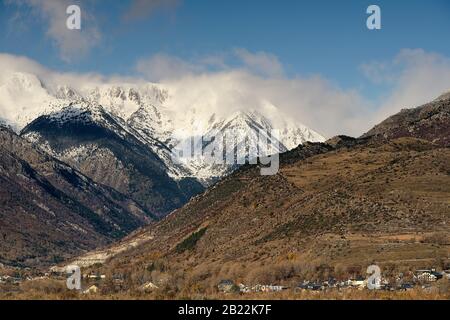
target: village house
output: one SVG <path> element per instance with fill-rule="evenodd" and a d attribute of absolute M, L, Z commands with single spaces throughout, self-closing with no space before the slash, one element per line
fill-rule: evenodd
<path fill-rule="evenodd" d="M 434 282 L 442 278 L 445 275 L 442 273 L 436 272 L 435 268 L 430 270 L 426 269 L 422 269 L 424 270 L 416 270 L 415 279 L 421 282 Z"/>
<path fill-rule="evenodd" d="M 250 288 L 247 286 L 241 283 L 239 285 L 238 283 L 239 291 L 242 293 L 249 293 L 251 292 L 251 288 Z"/>
<path fill-rule="evenodd" d="M 106 275 L 93 272 L 89 273 L 91 274 L 85 274 L 84 273 L 83 278 L 85 278 L 93 280 L 101 280 L 106 278 Z"/>
<path fill-rule="evenodd" d="M 298 285 L 295 289 L 297 291 L 303 291 L 307 290 L 316 291 L 320 291 L 325 289 L 325 285 L 321 283 L 317 282 L 318 283 L 313 282 L 305 281 L 304 282 Z"/>
<path fill-rule="evenodd" d="M 288 287 L 277 285 L 257 285 L 256 287 L 259 291 L 260 292 L 279 292 L 288 289 Z"/>
<path fill-rule="evenodd" d="M 360 277 L 355 278 L 350 280 L 350 286 L 355 287 L 359 289 L 362 289 L 366 287 L 367 285 L 367 279 L 364 279 L 366 278 L 360 276 Z"/>
<path fill-rule="evenodd" d="M 56 266 L 52 266 L 49 270 L 51 274 L 55 274 L 58 275 L 65 274 L 66 272 L 66 267 L 62 266 L 64 267 Z"/>
<path fill-rule="evenodd" d="M 337 280 L 333 278 L 329 278 L 328 280 L 324 281 L 323 285 L 329 288 L 333 288 L 337 287 L 338 283 L 338 281 Z"/>

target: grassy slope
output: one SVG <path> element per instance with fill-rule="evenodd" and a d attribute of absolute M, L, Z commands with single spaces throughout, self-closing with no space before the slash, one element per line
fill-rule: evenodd
<path fill-rule="evenodd" d="M 351 148 L 343 148 L 283 165 L 278 175 L 262 177 L 256 167 L 241 171 L 231 176 L 148 230 L 154 236 L 153 240 L 112 259 L 103 270 L 129 275 L 128 287 L 135 287 L 147 280 L 158 281 L 163 278 L 170 291 L 191 290 L 193 286 L 202 292 L 212 291 L 218 280 L 227 278 L 248 283 L 296 281 L 303 277 L 310 278 L 363 272 L 368 265 L 374 262 L 380 264 L 384 270 L 405 270 L 447 263 L 450 250 L 449 242 L 450 202 L 450 149 L 438 147 L 426 141 L 410 138 L 402 138 L 388 142 L 371 142 Z M 183 241 L 204 228 L 208 228 L 191 249 L 182 252 L 175 250 Z M 147 267 L 152 264 L 151 273 Z"/>

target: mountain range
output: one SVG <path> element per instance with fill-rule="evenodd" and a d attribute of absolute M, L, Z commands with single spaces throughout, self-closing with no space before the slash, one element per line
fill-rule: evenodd
<path fill-rule="evenodd" d="M 276 129 L 280 131 L 280 147 L 274 152 L 283 152 L 307 141 L 324 141 L 323 136 L 282 114 L 279 109 L 264 100 L 258 106 L 243 106 L 234 112 L 215 112 L 204 103 L 188 106 L 185 111 L 173 105 L 175 100 L 169 88 L 161 84 L 146 83 L 136 84 L 85 84 L 76 89 L 66 85 L 50 85 L 32 74 L 16 72 L 7 77 L 0 86 L 0 118 L 18 132 L 24 131 L 29 137 L 35 128 L 27 126 L 36 119 L 50 115 L 54 118 L 58 114 L 67 121 L 81 113 L 73 110 L 78 106 L 84 109 L 102 109 L 103 115 L 120 124 L 121 129 L 126 131 L 144 144 L 163 161 L 168 174 L 176 180 L 188 177 L 194 178 L 207 185 L 230 172 L 230 166 L 217 166 L 206 162 L 200 157 L 174 163 L 171 151 L 177 145 L 187 140 L 210 136 L 215 133 L 227 130 L 241 129 L 238 143 L 249 137 L 254 137 L 256 129 L 270 131 Z M 259 145 L 258 141 L 251 141 L 250 145 Z M 39 132 L 34 132 L 35 137 L 39 136 Z"/>
<path fill-rule="evenodd" d="M 248 156 L 256 156 L 256 150 L 261 148 L 257 132 L 282 128 L 279 143 L 273 153 L 284 152 L 306 141 L 324 141 L 323 137 L 303 125 L 282 117 L 274 106 L 267 107 L 272 113 L 270 119 L 260 111 L 244 110 L 221 116 L 203 111 L 194 105 L 180 117 L 169 104 L 170 92 L 161 85 L 152 84 L 84 85 L 77 89 L 64 85 L 52 86 L 31 73 L 12 73 L 0 85 L 0 115 L 2 130 L 2 170 L 5 216 L 1 230 L 5 240 L 0 255 L 0 262 L 10 265 L 28 266 L 50 264 L 112 242 L 148 224 L 154 223 L 185 204 L 194 196 L 204 191 L 206 187 L 235 170 L 239 166 L 232 164 L 217 165 L 206 162 L 200 157 L 174 161 L 173 151 L 180 143 L 203 136 L 212 137 L 219 133 L 238 132 L 237 144 L 248 143 L 253 149 Z M 30 232 L 23 231 L 24 225 L 29 225 Z"/>
<path fill-rule="evenodd" d="M 195 106 L 186 111 L 181 122 L 168 103 L 170 92 L 154 84 L 87 87 L 80 91 L 67 86 L 51 87 L 31 74 L 14 74 L 0 86 L 2 113 L 0 159 L 1 182 L 0 264 L 21 267 L 44 267 L 69 261 L 106 273 L 111 279 L 116 273 L 127 279 L 125 289 L 132 290 L 151 280 L 171 292 L 186 293 L 195 285 L 200 292 L 208 292 L 218 280 L 225 278 L 241 279 L 251 283 L 285 281 L 305 273 L 334 272 L 340 268 L 357 268 L 375 262 L 383 266 L 428 266 L 438 260 L 445 264 L 448 257 L 450 177 L 449 149 L 450 97 L 446 94 L 423 106 L 402 110 L 358 138 L 339 136 L 327 140 L 306 127 L 280 115 L 274 106 L 268 105 L 260 110 L 244 109 L 224 115 L 206 113 Z M 201 156 L 174 161 L 173 152 L 181 142 L 193 140 L 204 151 L 206 146 L 199 136 L 210 138 L 233 131 L 239 145 L 248 145 L 251 153 L 262 147 L 257 132 L 268 132 L 281 127 L 276 153 L 280 153 L 280 170 L 273 176 L 260 176 L 260 165 L 210 165 Z M 267 117 L 268 109 L 274 117 Z"/>
<path fill-rule="evenodd" d="M 272 283 L 287 284 L 305 279 L 340 277 L 345 274 L 364 274 L 368 264 L 378 264 L 385 275 L 390 270 L 405 271 L 416 268 L 449 267 L 450 184 L 450 153 L 448 121 L 450 112 L 450 97 L 443 97 L 421 107 L 402 111 L 387 119 L 359 138 L 338 136 L 324 142 L 306 143 L 280 155 L 280 169 L 277 175 L 261 176 L 257 165 L 244 165 L 163 219 L 102 250 L 98 250 L 77 258 L 76 263 L 88 265 L 91 260 L 103 266 L 90 268 L 112 278 L 119 275 L 127 281 L 120 289 L 105 284 L 104 293 L 130 292 L 149 282 L 159 286 L 164 297 L 208 297 L 215 293 L 215 287 L 223 278 L 254 285 L 260 283 Z"/>

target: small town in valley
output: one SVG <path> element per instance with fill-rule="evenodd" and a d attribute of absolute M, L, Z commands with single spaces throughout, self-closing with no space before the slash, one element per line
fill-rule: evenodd
<path fill-rule="evenodd" d="M 228 279 L 221 280 L 214 289 L 219 294 L 227 295 L 232 294 L 241 295 L 288 292 L 295 294 L 302 293 L 323 293 L 360 291 L 369 290 L 395 292 L 404 292 L 412 290 L 418 290 L 425 294 L 438 293 L 447 293 L 450 285 L 450 269 L 438 271 L 436 267 L 427 269 L 419 269 L 395 275 L 388 278 L 381 276 L 372 287 L 368 286 L 369 278 L 361 275 L 352 276 L 347 279 L 338 279 L 331 277 L 324 280 L 312 280 L 304 279 L 293 284 L 268 284 L 246 284 Z M 66 284 L 69 275 L 64 267 L 53 266 L 47 272 L 38 272 L 29 268 L 23 268 L 6 267 L 0 263 L 0 295 L 7 293 L 18 293 L 29 284 L 46 285 L 47 281 L 54 281 L 61 284 Z M 112 285 L 117 292 L 126 291 L 126 276 L 121 274 L 114 274 L 110 276 L 92 270 L 81 274 L 82 287 L 76 293 L 84 295 L 101 295 L 103 287 Z M 137 290 L 139 294 L 164 293 L 164 279 L 157 282 L 148 281 L 139 286 Z M 63 289 L 70 291 L 67 287 Z"/>

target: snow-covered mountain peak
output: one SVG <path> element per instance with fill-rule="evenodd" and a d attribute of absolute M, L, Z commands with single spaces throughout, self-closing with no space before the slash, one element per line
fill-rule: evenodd
<path fill-rule="evenodd" d="M 45 91 L 43 84 L 38 77 L 34 75 L 29 73 L 19 72 L 14 72 L 9 75 L 4 82 L 4 86 L 11 90 L 18 92 L 32 92 L 39 91 L 44 89 Z"/>
<path fill-rule="evenodd" d="M 17 131 L 21 129 L 27 124 L 44 112 L 50 111 L 52 102 L 55 98 L 51 97 L 44 85 L 37 76 L 28 73 L 17 72 L 3 75 L 0 85 L 0 118 L 3 118 L 5 122 Z"/>
<path fill-rule="evenodd" d="M 262 99 L 243 100 L 233 96 L 223 96 L 213 90 L 193 96 L 168 85 L 149 83 L 76 83 L 46 84 L 33 74 L 21 73 L 13 73 L 0 76 L 0 118 L 19 132 L 28 124 L 43 115 L 54 124 L 78 123 L 93 124 L 109 129 L 124 137 L 132 136 L 144 143 L 163 160 L 167 167 L 170 175 L 177 177 L 194 176 L 206 180 L 213 176 L 222 175 L 229 171 L 229 167 L 203 163 L 201 158 L 188 160 L 185 167 L 178 166 L 171 161 L 171 149 L 181 142 L 192 138 L 211 137 L 232 132 L 240 142 L 250 141 L 251 150 L 257 150 L 259 142 L 258 133 L 262 131 L 268 133 L 274 129 L 282 133 L 279 139 L 280 147 L 275 152 L 283 152 L 307 141 L 317 142 L 325 140 L 322 136 L 283 113 L 269 101 Z M 253 105 L 245 105 L 245 101 Z"/>
<path fill-rule="evenodd" d="M 149 82 L 148 84 L 114 84 L 112 85 L 104 84 L 92 87 L 87 87 L 83 88 L 83 95 L 86 100 L 98 103 L 102 105 L 108 110 L 126 120 L 127 120 L 139 109 L 144 106 L 160 106 L 164 103 L 168 96 L 168 92 Z"/>
<path fill-rule="evenodd" d="M 55 93 L 55 97 L 58 99 L 67 100 L 72 100 L 70 101 L 77 100 L 81 100 L 83 99 L 81 95 L 74 89 L 71 87 L 67 85 L 66 85 L 57 86 L 57 88 Z"/>
<path fill-rule="evenodd" d="M 101 105 L 94 103 L 83 101 L 79 101 L 77 102 L 73 102 L 59 110 L 52 112 L 48 114 L 48 118 L 53 121 L 66 122 L 77 122 L 94 123 L 102 120 L 105 116 L 105 111 Z"/>

